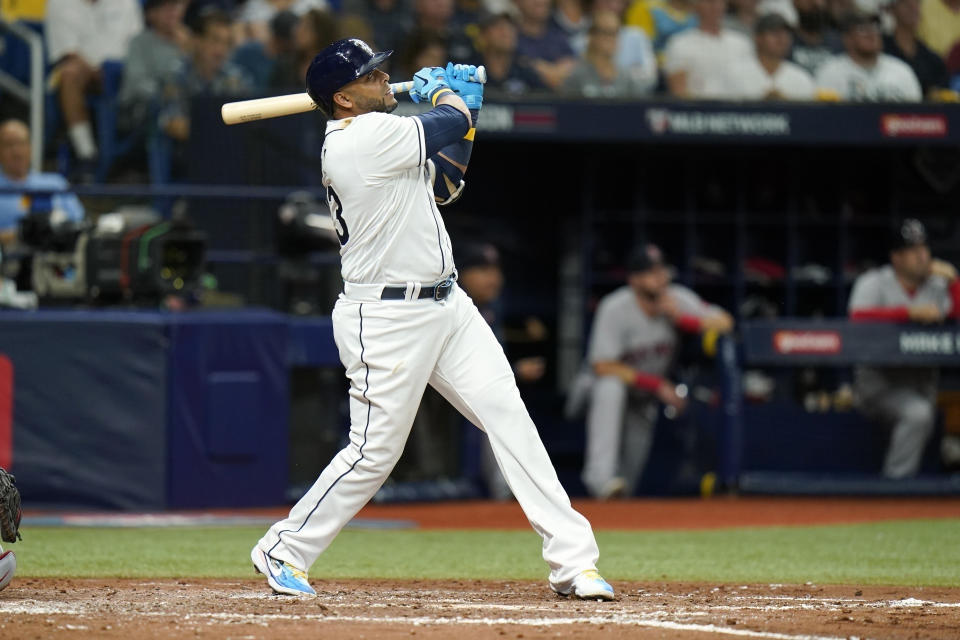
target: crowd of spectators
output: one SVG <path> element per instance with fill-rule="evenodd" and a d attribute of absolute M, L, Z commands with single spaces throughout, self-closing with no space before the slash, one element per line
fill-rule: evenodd
<path fill-rule="evenodd" d="M 513 96 L 537 94 L 604 99 L 661 95 L 687 99 L 889 101 L 954 100 L 960 87 L 960 0 L 48 0 L 45 27 L 49 70 L 48 85 L 59 110 L 59 126 L 78 165 L 94 166 L 99 152 L 87 96 L 103 93 L 110 64 L 122 75 L 116 97 L 118 133 L 146 132 L 168 137 L 173 150 L 189 137 L 188 102 L 196 94 L 263 96 L 301 90 L 306 68 L 315 52 L 335 39 L 356 35 L 378 48 L 397 51 L 384 68 L 396 78 L 408 78 L 419 68 L 458 59 L 487 66 L 489 95 Z"/>

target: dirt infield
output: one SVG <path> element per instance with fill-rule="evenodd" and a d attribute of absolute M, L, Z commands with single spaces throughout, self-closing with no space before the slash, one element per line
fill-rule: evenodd
<path fill-rule="evenodd" d="M 465 640 L 476 638 L 647 638 L 709 640 L 735 637 L 777 640 L 836 640 L 854 638 L 912 639 L 957 638 L 960 627 L 960 589 L 928 588 L 650 583 L 615 583 L 619 596 L 615 602 L 587 602 L 557 597 L 542 583 L 458 581 L 314 581 L 319 597 L 306 599 L 271 595 L 262 581 L 174 581 L 27 579 L 0 594 L 0 638 L 98 638 L 132 640 L 151 638 L 271 639 L 276 638 L 455 638 Z"/>
<path fill-rule="evenodd" d="M 686 583 L 613 583 L 619 598 L 611 603 L 577 601 L 556 596 L 543 582 L 465 581 L 312 580 L 319 597 L 304 599 L 272 595 L 263 580 L 146 580 L 21 578 L 0 594 L 0 639 L 93 638 L 136 640 L 151 638 L 271 639 L 276 638 L 417 638 L 471 640 L 475 638 L 642 638 L 709 640 L 752 638 L 771 640 L 899 640 L 960 638 L 960 588 Z M 959 499 L 848 499 L 716 498 L 709 500 L 636 500 L 608 503 L 577 501 L 574 506 L 590 519 L 596 529 L 698 529 L 723 527 L 826 524 L 916 518 L 958 517 Z M 496 529 L 530 528 L 516 503 L 447 502 L 424 505 L 368 505 L 359 518 L 408 521 L 421 529 L 477 527 Z M 286 509 L 243 510 L 245 515 L 280 517 Z"/>

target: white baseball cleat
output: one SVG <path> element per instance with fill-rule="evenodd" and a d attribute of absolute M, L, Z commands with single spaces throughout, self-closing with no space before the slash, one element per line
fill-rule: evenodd
<path fill-rule="evenodd" d="M 12 580 L 17 566 L 15 556 L 12 551 L 3 552 L 2 548 L 0 548 L 0 591 L 6 588 Z"/>
<path fill-rule="evenodd" d="M 295 567 L 289 563 L 275 559 L 265 553 L 258 547 L 254 547 L 250 554 L 255 569 L 260 573 L 266 576 L 269 586 L 277 593 L 282 594 L 304 596 L 315 596 L 316 592 L 309 584 L 306 572 Z"/>
<path fill-rule="evenodd" d="M 570 587 L 565 590 L 558 589 L 552 585 L 550 586 L 559 594 L 565 596 L 572 595 L 580 599 L 589 600 L 613 600 L 615 596 L 612 586 L 604 580 L 596 570 L 585 570 L 577 575 L 573 580 Z"/>

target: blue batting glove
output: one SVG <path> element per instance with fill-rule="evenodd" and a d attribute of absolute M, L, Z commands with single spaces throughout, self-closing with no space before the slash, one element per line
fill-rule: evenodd
<path fill-rule="evenodd" d="M 414 74 L 414 86 L 410 93 L 411 98 L 416 104 L 423 100 L 431 102 L 434 95 L 442 89 L 451 89 L 446 79 L 446 70 L 440 67 L 424 67 Z"/>
<path fill-rule="evenodd" d="M 450 88 L 462 98 L 469 110 L 478 110 L 482 107 L 483 91 L 483 84 L 469 79 L 476 76 L 476 65 L 456 64 L 449 62 L 446 68 L 447 78 Z"/>

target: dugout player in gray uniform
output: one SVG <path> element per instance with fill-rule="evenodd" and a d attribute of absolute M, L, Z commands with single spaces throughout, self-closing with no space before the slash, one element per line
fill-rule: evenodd
<path fill-rule="evenodd" d="M 671 273 L 659 249 L 655 245 L 647 244 L 636 248 L 629 259 L 627 284 L 610 293 L 600 301 L 593 323 L 587 355 L 590 386 L 586 425 L 586 449 L 582 480 L 592 496 L 603 499 L 632 494 L 640 478 L 648 458 L 660 402 L 682 411 L 686 403 L 674 383 L 664 378 L 673 361 L 678 339 L 677 331 L 726 333 L 733 329 L 733 319 L 725 310 L 702 301 L 691 289 L 671 283 Z"/>
<path fill-rule="evenodd" d="M 915 219 L 906 219 L 893 233 L 889 256 L 890 264 L 864 272 L 855 282 L 848 305 L 850 320 L 858 321 L 939 323 L 948 318 L 955 318 L 960 310 L 960 281 L 955 268 L 945 261 L 932 259 L 923 224 Z M 904 478 L 916 475 L 920 468 L 924 449 L 934 430 L 938 381 L 938 369 L 920 367 L 878 368 L 862 366 L 855 368 L 854 392 L 856 405 L 864 415 L 880 422 L 890 429 L 890 439 L 882 469 L 883 475 L 889 478 Z"/>

